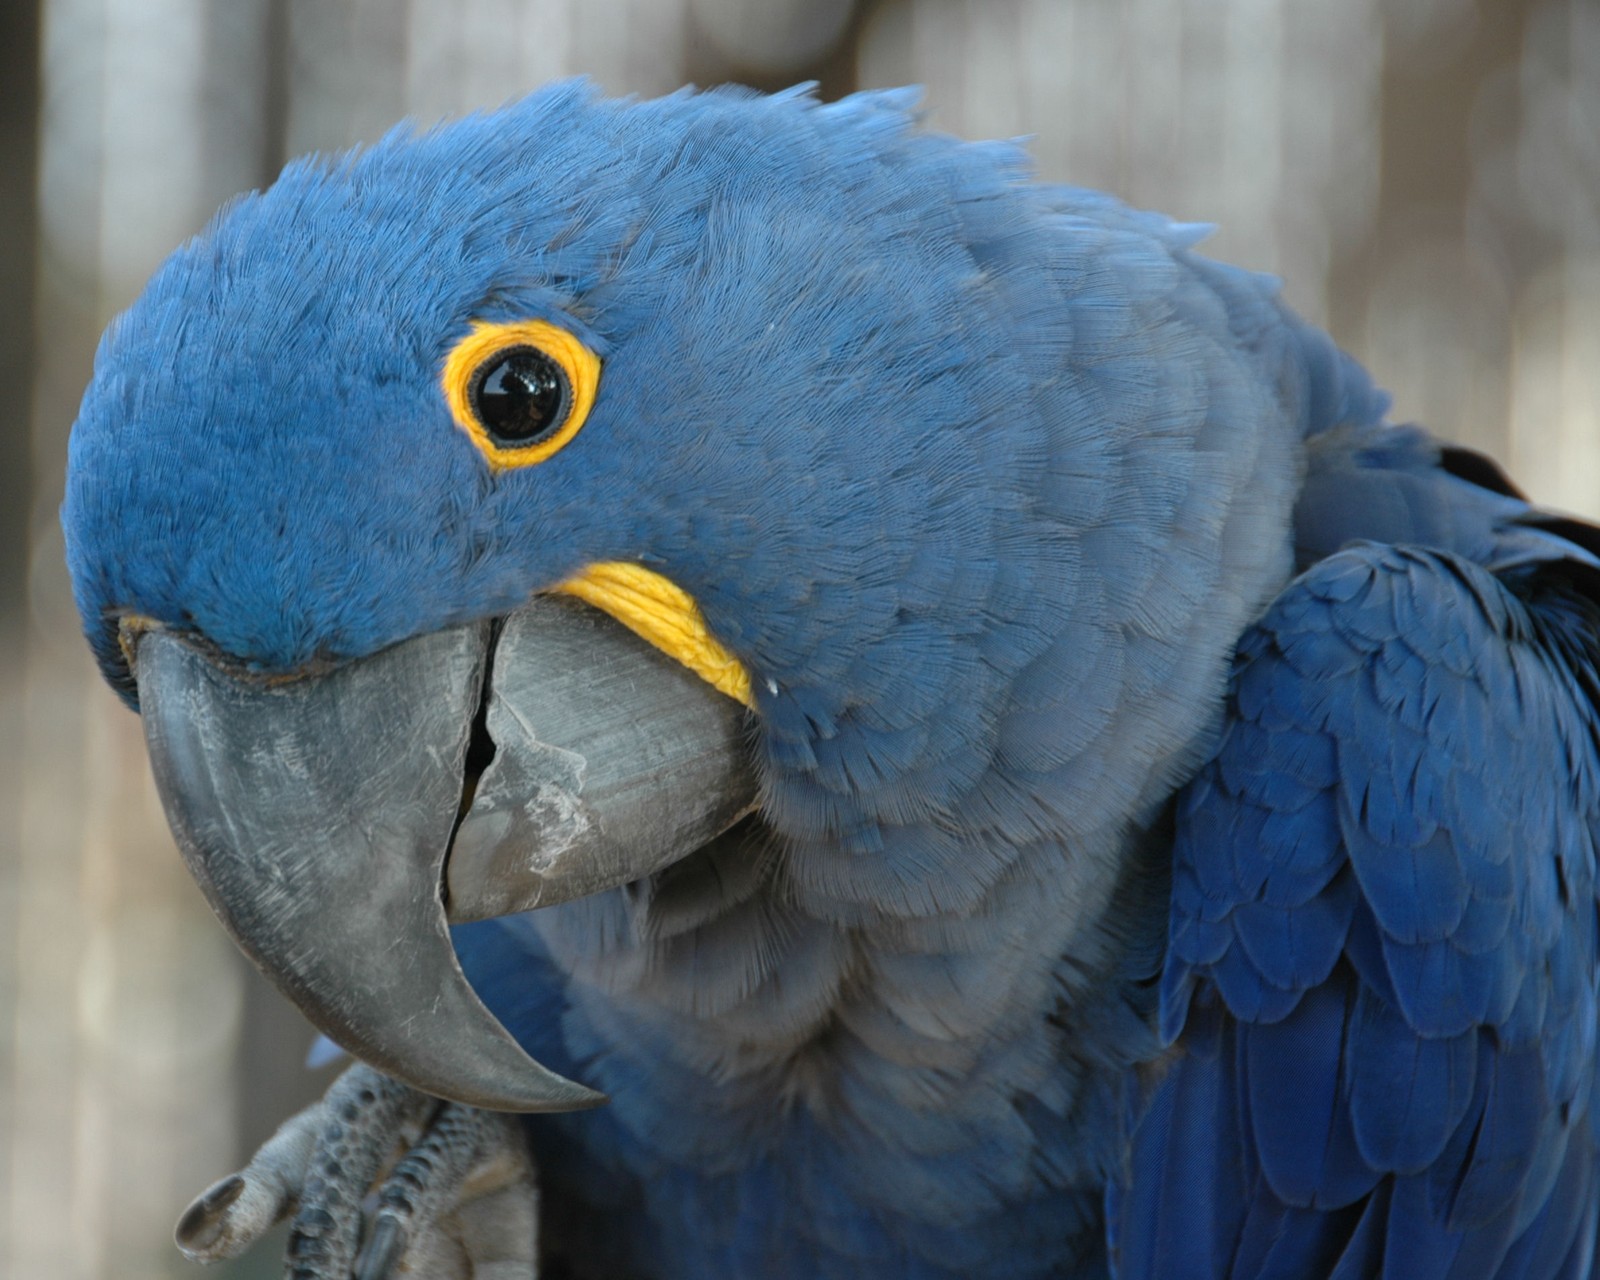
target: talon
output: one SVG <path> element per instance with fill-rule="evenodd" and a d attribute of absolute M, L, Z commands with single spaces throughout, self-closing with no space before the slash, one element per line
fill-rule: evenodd
<path fill-rule="evenodd" d="M 290 1118 L 258 1151 L 244 1170 L 224 1178 L 202 1193 L 181 1215 L 175 1229 L 175 1241 L 181 1252 L 193 1261 L 210 1262 L 238 1256 L 294 1209 L 302 1190 L 304 1175 L 322 1119 L 324 1103 L 320 1102 Z"/>
<path fill-rule="evenodd" d="M 180 1217 L 175 1229 L 175 1238 L 180 1249 L 188 1256 L 207 1253 L 217 1244 L 227 1220 L 226 1212 L 238 1199 L 246 1185 L 242 1176 L 236 1173 L 216 1182 L 192 1202 Z"/>
<path fill-rule="evenodd" d="M 483 1144 L 488 1118 L 483 1112 L 453 1104 L 442 1106 L 417 1142 L 396 1165 L 380 1191 L 372 1236 L 357 1263 L 357 1280 L 386 1280 L 392 1266 L 411 1244 L 413 1222 L 430 1226 L 457 1197 L 469 1170 Z"/>
<path fill-rule="evenodd" d="M 377 1217 L 371 1235 L 356 1263 L 356 1280 L 388 1280 L 393 1267 L 405 1251 L 408 1233 L 398 1214 L 386 1209 L 381 1211 Z"/>

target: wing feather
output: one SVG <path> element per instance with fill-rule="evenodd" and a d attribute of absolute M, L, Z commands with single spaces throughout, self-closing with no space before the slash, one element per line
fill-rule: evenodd
<path fill-rule="evenodd" d="M 1600 825 L 1600 737 L 1594 668 L 1600 613 L 1542 571 L 1492 573 L 1449 553 L 1362 543 L 1325 559 L 1297 579 L 1241 644 L 1223 746 L 1179 802 L 1170 949 L 1162 989 L 1163 1030 L 1177 1049 L 1136 1134 L 1126 1175 L 1109 1195 L 1114 1258 L 1120 1276 L 1548 1277 L 1587 1273 L 1595 1242 L 1596 843 Z"/>

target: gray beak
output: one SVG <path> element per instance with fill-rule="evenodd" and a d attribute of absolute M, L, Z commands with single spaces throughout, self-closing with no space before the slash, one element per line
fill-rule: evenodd
<path fill-rule="evenodd" d="M 224 924 L 260 969 L 329 1037 L 373 1066 L 424 1091 L 470 1105 L 513 1111 L 563 1110 L 597 1105 L 603 1096 L 552 1073 L 528 1057 L 476 997 L 454 956 L 447 925 L 539 907 L 637 880 L 689 853 L 755 807 L 743 709 L 606 616 L 571 601 L 540 598 L 495 626 L 482 622 L 425 635 L 323 674 L 277 681 L 234 669 L 181 634 L 152 630 L 136 638 L 135 673 L 153 771 L 170 825 L 191 871 Z"/>

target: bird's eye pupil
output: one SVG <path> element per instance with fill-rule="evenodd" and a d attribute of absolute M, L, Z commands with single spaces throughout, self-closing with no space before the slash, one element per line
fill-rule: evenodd
<path fill-rule="evenodd" d="M 539 443 L 560 428 L 569 410 L 571 393 L 567 376 L 559 364 L 548 355 L 534 347 L 517 347 L 500 353 L 485 363 L 473 387 L 473 407 L 493 442 L 503 447 L 519 447 Z"/>

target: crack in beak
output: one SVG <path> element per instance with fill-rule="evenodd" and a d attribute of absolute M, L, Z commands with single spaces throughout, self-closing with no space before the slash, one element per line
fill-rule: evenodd
<path fill-rule="evenodd" d="M 490 658 L 482 722 L 489 750 L 476 753 L 486 763 L 471 785 L 471 801 L 454 834 L 446 877 L 450 921 L 455 924 L 547 906 L 642 879 L 690 853 L 755 808 L 757 788 L 749 757 L 745 711 L 676 659 L 576 602 L 548 598 L 502 619 Z"/>
<path fill-rule="evenodd" d="M 484 679 L 476 709 L 473 716 L 467 750 L 462 769 L 462 787 L 455 824 L 451 834 L 452 847 L 459 828 L 472 806 L 483 774 L 492 763 L 497 752 L 497 747 L 487 730 L 487 714 L 491 694 L 494 647 L 498 636 L 500 620 L 490 622 L 490 635 L 485 657 Z"/>

